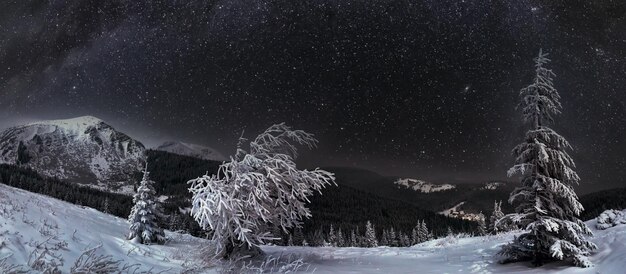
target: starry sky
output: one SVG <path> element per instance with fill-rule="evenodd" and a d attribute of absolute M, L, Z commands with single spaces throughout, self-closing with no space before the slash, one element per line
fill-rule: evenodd
<path fill-rule="evenodd" d="M 249 138 L 273 123 L 283 122 L 315 134 L 321 142 L 316 150 L 304 153 L 299 160 L 303 166 L 352 166 L 370 169 L 386 175 L 412 176 L 439 182 L 463 183 L 505 179 L 507 168 L 512 165 L 511 149 L 522 140 L 526 126 L 521 124 L 521 114 L 517 108 L 519 89 L 533 81 L 533 58 L 541 47 L 551 55 L 556 87 L 562 95 L 563 112 L 552 126 L 572 143 L 583 191 L 626 186 L 626 92 L 626 5 L 623 1 L 449 0 L 228 0 L 148 1 L 114 0 L 107 1 L 7 0 L 0 11 L 0 128 L 34 120 L 67 118 L 93 114 L 152 147 L 168 139 L 208 145 L 227 155 L 233 153 L 237 139 L 243 130 Z"/>

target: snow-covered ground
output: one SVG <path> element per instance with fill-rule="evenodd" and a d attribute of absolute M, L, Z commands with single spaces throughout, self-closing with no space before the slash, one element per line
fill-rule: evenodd
<path fill-rule="evenodd" d="M 99 246 L 97 254 L 110 255 L 116 260 L 121 260 L 120 266 L 133 266 L 140 271 L 150 271 L 154 273 L 179 273 L 196 265 L 201 259 L 194 254 L 200 247 L 211 244 L 205 240 L 169 232 L 165 234 L 173 239 L 164 246 L 155 245 L 149 246 L 131 243 L 125 239 L 128 227 L 126 220 L 107 215 L 92 209 L 74 205 L 0 184 L 0 273 L 4 273 L 2 263 L 6 264 L 30 265 L 46 248 L 54 254 L 43 255 L 46 261 L 62 262 L 53 256 L 63 259 L 61 269 L 63 273 L 67 273 L 84 250 Z M 590 258 L 596 267 L 585 269 L 577 268 L 561 262 L 548 264 L 540 268 L 532 268 L 528 262 L 504 265 L 498 264 L 495 255 L 504 243 L 511 241 L 516 232 L 484 237 L 452 237 L 434 240 L 406 248 L 379 247 L 375 248 L 290 247 L 264 246 L 263 250 L 270 256 L 301 258 L 306 265 L 299 269 L 304 272 L 327 273 L 624 273 L 626 268 L 626 225 L 620 225 L 603 230 L 596 230 L 596 220 L 586 222 L 594 232 L 593 242 L 600 248 Z M 216 268 L 205 269 L 200 273 L 216 273 Z"/>
<path fill-rule="evenodd" d="M 595 230 L 595 220 L 586 222 L 594 232 L 593 242 L 597 244 L 599 248 L 591 258 L 596 267 L 584 269 L 572 266 L 564 262 L 556 262 L 547 264 L 540 268 L 533 268 L 530 263 L 498 264 L 496 254 L 502 245 L 512 240 L 514 235 L 520 232 L 512 232 L 493 236 L 460 238 L 456 237 L 437 239 L 407 248 L 386 247 L 368 248 L 292 247 L 269 246 L 263 248 L 267 253 L 274 256 L 282 254 L 296 254 L 310 264 L 308 269 L 315 269 L 315 273 L 471 273 L 604 273 L 626 273 L 626 225 L 599 231 Z"/>
<path fill-rule="evenodd" d="M 41 256 L 43 262 L 58 264 L 62 273 L 68 273 L 83 251 L 100 246 L 96 251 L 96 255 L 111 255 L 113 260 L 120 260 L 120 267 L 128 266 L 130 273 L 145 271 L 172 273 L 179 273 L 194 264 L 193 250 L 198 250 L 198 245 L 206 244 L 206 240 L 170 232 L 165 233 L 171 240 L 165 245 L 147 245 L 134 244 L 126 240 L 129 225 L 126 220 L 102 213 L 93 209 L 74 205 L 41 195 L 35 194 L 0 184 L 0 273 L 8 272 L 2 266 L 2 259 L 6 258 L 5 265 L 23 265 L 23 269 L 31 269 L 30 265 L 34 265 L 37 258 Z M 46 249 L 50 253 L 44 254 Z"/>

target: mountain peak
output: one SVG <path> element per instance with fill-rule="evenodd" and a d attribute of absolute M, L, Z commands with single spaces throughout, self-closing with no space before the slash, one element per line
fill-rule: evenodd
<path fill-rule="evenodd" d="M 93 184 L 117 182 L 127 182 L 132 179 L 133 172 L 139 169 L 144 159 L 144 145 L 123 133 L 118 131 L 102 120 L 93 116 L 82 116 L 75 118 L 34 122 L 10 128 L 0 133 L 0 163 L 8 163 L 28 166 L 45 175 L 87 184 Z"/>
<path fill-rule="evenodd" d="M 33 122 L 25 125 L 25 126 L 44 125 L 48 125 L 55 126 L 67 129 L 83 130 L 89 127 L 104 124 L 108 126 L 104 121 L 96 117 L 92 116 L 82 116 L 78 117 L 66 119 L 48 120 Z"/>
<path fill-rule="evenodd" d="M 155 148 L 157 150 L 164 151 L 180 155 L 193 157 L 208 160 L 214 160 L 221 161 L 227 159 L 221 153 L 214 149 L 209 147 L 200 145 L 187 143 L 178 141 L 168 141 Z"/>

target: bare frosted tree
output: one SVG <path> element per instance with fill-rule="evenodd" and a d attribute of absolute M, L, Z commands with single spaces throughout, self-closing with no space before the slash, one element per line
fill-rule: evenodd
<path fill-rule="evenodd" d="M 559 94 L 553 85 L 554 72 L 544 66 L 550 61 L 541 50 L 535 60 L 536 75 L 533 83 L 520 91 L 521 103 L 524 121 L 531 124 L 531 129 L 527 131 L 524 142 L 514 148 L 515 164 L 508 172 L 510 177 L 518 173 L 521 177 L 521 187 L 516 188 L 510 195 L 509 202 L 516 204 L 515 213 L 505 216 L 504 220 L 510 220 L 528 230 L 502 249 L 500 253 L 507 258 L 502 262 L 532 260 L 534 265 L 541 265 L 547 260 L 558 260 L 571 259 L 575 265 L 583 267 L 592 266 L 587 257 L 596 246 L 584 237 L 593 233 L 578 217 L 583 209 L 573 188 L 581 180 L 574 170 L 574 161 L 565 151 L 572 148 L 565 139 L 545 124 L 553 123 L 553 115 L 560 113 L 561 107 Z"/>
<path fill-rule="evenodd" d="M 288 228 L 299 227 L 303 218 L 311 217 L 310 211 L 306 206 L 309 196 L 330 184 L 334 184 L 334 174 L 320 169 L 310 170 L 298 170 L 294 161 L 298 154 L 295 145 L 304 145 L 310 148 L 315 147 L 317 140 L 310 134 L 301 130 L 294 130 L 282 123 L 271 126 L 249 143 L 249 149 L 245 150 L 241 147 L 248 141 L 242 137 L 239 142 L 235 156 L 220 166 L 218 174 L 210 176 L 206 175 L 190 181 L 190 191 L 193 195 L 191 214 L 203 229 L 211 229 L 216 246 L 213 256 L 224 258 L 231 258 L 236 254 L 248 253 L 252 255 L 260 253 L 258 246 L 276 238 L 266 229 L 270 223 L 287 232 Z"/>

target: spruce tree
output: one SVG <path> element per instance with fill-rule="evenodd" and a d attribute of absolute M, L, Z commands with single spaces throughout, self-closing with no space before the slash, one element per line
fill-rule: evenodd
<path fill-rule="evenodd" d="M 532 260 L 534 265 L 542 265 L 545 261 L 571 259 L 576 266 L 587 267 L 592 265 L 587 257 L 596 246 L 585 238 L 592 231 L 578 217 L 583 210 L 573 187 L 581 181 L 574 169 L 574 161 L 566 151 L 572 147 L 565 139 L 546 125 L 553 122 L 553 116 L 561 112 L 560 96 L 553 85 L 554 72 L 544 66 L 550 61 L 541 50 L 535 60 L 536 75 L 533 83 L 520 91 L 524 122 L 529 123 L 531 127 L 526 134 L 524 142 L 514 148 L 515 164 L 508 172 L 509 176 L 519 174 L 521 178 L 521 187 L 516 188 L 510 195 L 509 202 L 516 205 L 515 214 L 507 215 L 508 219 L 528 230 L 502 249 L 499 253 L 507 258 L 502 262 Z"/>
<path fill-rule="evenodd" d="M 351 230 L 350 241 L 350 246 L 353 247 L 358 247 L 358 243 L 356 234 L 354 230 L 355 229 Z"/>
<path fill-rule="evenodd" d="M 337 245 L 337 237 L 334 230 L 333 226 L 331 223 L 328 237 L 328 242 L 330 246 L 336 247 Z"/>
<path fill-rule="evenodd" d="M 384 228 L 381 236 L 380 245 L 383 246 L 389 246 L 388 235 L 388 231 L 386 230 Z"/>
<path fill-rule="evenodd" d="M 337 234 L 337 246 L 340 247 L 345 247 L 346 243 L 345 242 L 345 238 L 342 232 L 341 228 L 339 228 Z"/>
<path fill-rule="evenodd" d="M 369 220 L 366 222 L 365 241 L 365 247 L 377 247 L 378 245 L 378 243 L 375 230 L 372 224 L 371 224 Z"/>
<path fill-rule="evenodd" d="M 485 218 L 484 214 L 480 213 L 478 215 L 478 228 L 477 226 L 478 231 L 477 231 L 479 236 L 483 236 L 487 234 L 487 227 L 485 222 Z"/>
<path fill-rule="evenodd" d="M 130 231 L 128 239 L 144 244 L 159 243 L 163 243 L 165 240 L 164 231 L 157 225 L 157 218 L 160 212 L 155 198 L 156 194 L 153 185 L 154 182 L 149 179 L 149 173 L 146 166 L 143 172 L 143 178 L 133 198 L 134 205 L 131 211 L 128 219 L 130 223 Z"/>
<path fill-rule="evenodd" d="M 501 202 L 497 203 L 499 202 L 494 201 L 494 210 L 491 215 L 490 218 L 489 228 L 489 232 L 493 234 L 496 234 L 501 231 L 501 224 L 499 224 L 499 220 L 501 220 L 504 216 L 503 212 L 501 210 Z"/>
<path fill-rule="evenodd" d="M 421 242 L 424 242 L 430 240 L 430 236 L 429 231 L 426 224 L 424 220 L 422 220 L 419 234 L 421 235 Z"/>

